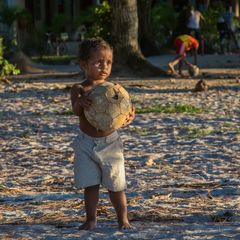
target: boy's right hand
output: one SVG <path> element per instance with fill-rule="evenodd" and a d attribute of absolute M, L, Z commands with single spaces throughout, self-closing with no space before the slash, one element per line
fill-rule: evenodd
<path fill-rule="evenodd" d="M 79 105 L 83 108 L 89 108 L 91 106 L 92 102 L 88 97 L 89 96 L 86 96 L 82 95 L 81 97 L 80 95 L 78 102 L 79 100 Z"/>

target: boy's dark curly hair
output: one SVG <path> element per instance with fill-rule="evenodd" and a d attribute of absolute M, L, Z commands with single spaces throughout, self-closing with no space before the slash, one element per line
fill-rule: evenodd
<path fill-rule="evenodd" d="M 89 59 L 91 52 L 96 49 L 110 49 L 112 51 L 113 49 L 111 45 L 107 42 L 101 38 L 90 38 L 82 41 L 79 46 L 79 60 L 85 61 Z"/>

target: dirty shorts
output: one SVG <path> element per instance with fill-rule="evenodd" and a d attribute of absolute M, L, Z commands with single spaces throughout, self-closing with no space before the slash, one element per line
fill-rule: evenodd
<path fill-rule="evenodd" d="M 180 55 L 186 56 L 186 50 L 184 42 L 180 39 L 177 38 L 175 41 L 176 53 Z"/>
<path fill-rule="evenodd" d="M 71 145 L 73 148 L 75 153 L 74 166 L 74 183 L 77 188 L 84 188 L 100 184 L 110 190 L 115 192 L 124 190 L 126 187 L 125 172 L 123 152 L 123 145 L 117 130 L 108 136 L 95 138 L 88 135 L 82 132 L 76 137 Z"/>

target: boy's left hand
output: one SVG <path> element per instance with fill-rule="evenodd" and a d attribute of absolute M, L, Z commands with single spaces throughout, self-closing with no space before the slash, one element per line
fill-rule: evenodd
<path fill-rule="evenodd" d="M 122 127 L 125 127 L 131 123 L 135 117 L 135 107 L 132 106 L 131 112 L 129 114 L 126 118 L 124 123 L 123 123 Z"/>

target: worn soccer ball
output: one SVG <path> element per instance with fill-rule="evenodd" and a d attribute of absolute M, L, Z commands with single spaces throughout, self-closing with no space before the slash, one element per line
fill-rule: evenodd
<path fill-rule="evenodd" d="M 86 118 L 92 126 L 99 130 L 106 131 L 115 130 L 121 127 L 124 123 L 132 108 L 132 105 L 130 97 L 127 91 L 120 85 L 116 83 L 106 82 L 97 86 L 90 92 L 89 97 L 91 99 L 92 103 L 90 107 L 84 110 Z"/>
<path fill-rule="evenodd" d="M 199 75 L 200 70 L 198 66 L 194 65 L 190 65 L 188 68 L 188 71 L 191 77 L 192 75 L 194 77 Z"/>

